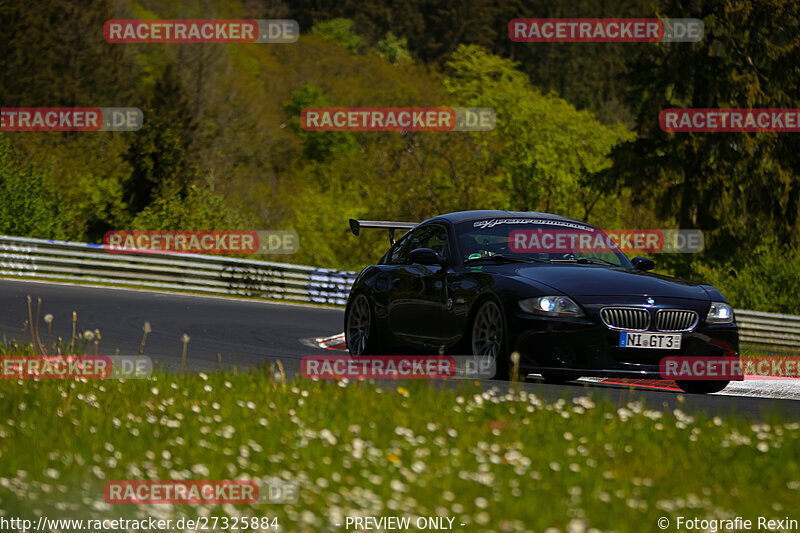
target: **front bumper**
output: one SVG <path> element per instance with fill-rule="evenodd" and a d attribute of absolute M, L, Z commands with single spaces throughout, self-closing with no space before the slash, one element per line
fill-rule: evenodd
<path fill-rule="evenodd" d="M 648 378 L 661 379 L 659 362 L 666 357 L 738 357 L 739 348 L 738 329 L 735 323 L 727 324 L 707 324 L 702 319 L 693 331 L 682 333 L 681 349 L 675 350 L 625 348 L 619 347 L 620 331 L 607 328 L 596 316 L 577 318 L 553 318 L 532 315 L 519 311 L 512 316 L 509 325 L 512 351 L 520 352 L 520 369 L 524 372 L 548 372 L 561 371 L 583 376 Z"/>

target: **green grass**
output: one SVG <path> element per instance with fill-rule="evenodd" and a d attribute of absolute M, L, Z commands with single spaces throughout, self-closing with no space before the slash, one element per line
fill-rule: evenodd
<path fill-rule="evenodd" d="M 7 517 L 131 518 L 149 516 L 195 517 L 205 515 L 277 516 L 284 531 L 344 531 L 332 524 L 354 514 L 384 516 L 455 516 L 456 531 L 543 531 L 551 526 L 563 531 L 587 528 L 632 532 L 655 531 L 660 516 L 689 518 L 787 516 L 800 498 L 799 422 L 775 418 L 756 424 L 745 419 L 707 417 L 633 402 L 616 405 L 586 396 L 547 403 L 535 393 L 488 390 L 466 381 L 451 389 L 428 383 L 284 382 L 267 369 L 250 374 L 161 375 L 145 380 L 112 381 L 0 380 L 0 507 Z M 189 478 L 218 480 L 275 476 L 298 482 L 301 496 L 295 504 L 218 506 L 108 505 L 103 500 L 103 484 L 109 480 Z"/>

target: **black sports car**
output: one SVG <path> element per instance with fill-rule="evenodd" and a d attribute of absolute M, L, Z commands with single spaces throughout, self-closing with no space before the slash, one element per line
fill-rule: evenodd
<path fill-rule="evenodd" d="M 354 281 L 345 312 L 345 341 L 352 356 L 398 353 L 469 354 L 492 359 L 499 379 L 509 378 L 512 352 L 520 353 L 518 363 L 522 376 L 532 371 L 551 381 L 568 381 L 583 376 L 659 378 L 659 361 L 667 356 L 738 357 L 738 334 L 732 307 L 713 286 L 650 273 L 654 261 L 639 256 L 631 260 L 617 248 L 598 253 L 575 246 L 547 251 L 540 248 L 526 251 L 514 246 L 517 235 L 567 230 L 605 236 L 599 229 L 573 219 L 537 212 L 469 211 L 436 216 L 421 223 L 350 221 L 352 232 L 358 236 L 361 228 L 388 228 L 392 246 L 376 265 L 366 267 Z M 685 380 L 677 383 L 686 392 L 708 393 L 722 390 L 729 381 Z M 409 230 L 395 243 L 394 230 Z"/>

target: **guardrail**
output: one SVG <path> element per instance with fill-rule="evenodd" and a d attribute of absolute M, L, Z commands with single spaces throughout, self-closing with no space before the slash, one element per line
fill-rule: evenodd
<path fill-rule="evenodd" d="M 26 277 L 187 290 L 191 291 L 339 305 L 345 304 L 351 286 L 356 276 L 355 272 L 216 256 L 189 254 L 115 254 L 106 252 L 102 245 L 38 239 L 0 236 L 0 276 Z M 735 310 L 741 342 L 771 349 L 781 348 L 800 349 L 800 316 L 785 315 L 744 310 Z"/>
<path fill-rule="evenodd" d="M 735 310 L 735 316 L 739 327 L 740 341 L 747 344 L 762 345 L 766 347 L 789 348 L 800 349 L 800 316 L 787 315 L 744 310 Z"/>
<path fill-rule="evenodd" d="M 344 305 L 357 273 L 296 265 L 216 256 L 189 254 L 118 254 L 106 252 L 101 245 L 37 239 L 0 236 L 0 276 L 30 277 L 69 281 L 78 281 L 170 289 L 179 289 L 219 294 L 240 295 L 273 299 Z"/>

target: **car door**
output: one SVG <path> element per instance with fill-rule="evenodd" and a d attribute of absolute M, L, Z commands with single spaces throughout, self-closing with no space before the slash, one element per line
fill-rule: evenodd
<path fill-rule="evenodd" d="M 442 325 L 447 299 L 444 279 L 446 267 L 441 265 L 423 265 L 410 263 L 409 255 L 412 250 L 419 248 L 432 248 L 446 259 L 448 252 L 446 229 L 437 223 L 414 229 L 412 234 L 406 237 L 389 259 L 389 263 L 393 265 L 389 272 L 389 281 L 387 309 L 388 326 L 391 332 L 397 339 L 414 345 L 439 346 L 442 336 Z"/>

